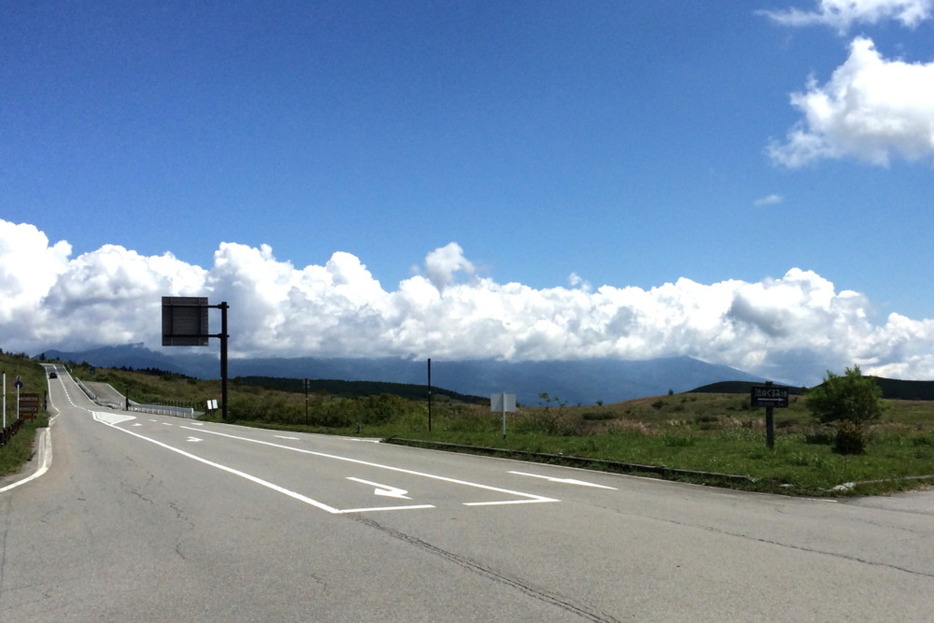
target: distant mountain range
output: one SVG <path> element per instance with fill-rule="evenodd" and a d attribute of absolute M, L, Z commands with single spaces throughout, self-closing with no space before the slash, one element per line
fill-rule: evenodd
<path fill-rule="evenodd" d="M 432 385 L 464 394 L 489 397 L 493 393 L 503 392 L 516 394 L 519 404 L 542 405 L 539 394 L 546 393 L 570 405 L 603 403 L 608 404 L 635 398 L 687 391 L 701 386 L 723 381 L 747 381 L 762 382 L 761 378 L 726 366 L 709 364 L 689 357 L 674 357 L 639 361 L 604 359 L 513 363 L 493 360 L 432 361 Z M 229 359 L 228 378 L 254 376 L 383 382 L 427 385 L 427 361 L 396 358 L 358 359 L 305 357 L 296 358 Z M 43 355 L 47 358 L 114 368 L 157 369 L 204 379 L 219 378 L 219 362 L 216 355 L 181 352 L 177 355 L 169 355 L 135 345 L 104 347 L 78 352 L 46 351 Z"/>

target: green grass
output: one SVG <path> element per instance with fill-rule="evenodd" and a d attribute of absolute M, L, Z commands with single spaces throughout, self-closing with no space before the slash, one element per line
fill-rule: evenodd
<path fill-rule="evenodd" d="M 15 383 L 17 375 L 22 377 L 23 384 L 22 393 L 38 393 L 42 402 L 48 387 L 44 370 L 41 365 L 25 356 L 0 353 L 0 371 L 6 372 L 6 401 L 7 407 L 6 422 L 9 427 L 16 418 L 16 392 Z M 18 471 L 33 455 L 35 435 L 38 429 L 47 426 L 47 418 L 45 413 L 41 413 L 37 418 L 27 420 L 23 426 L 7 445 L 0 448 L 0 476 Z"/>
<path fill-rule="evenodd" d="M 668 472 L 664 477 L 797 495 L 843 495 L 876 494 L 934 485 L 934 470 L 934 401 L 887 400 L 884 417 L 871 431 L 866 454 L 854 456 L 837 455 L 828 443 L 833 432 L 815 425 L 800 396 L 792 396 L 788 409 L 775 409 L 775 450 L 769 450 L 765 444 L 764 409 L 751 409 L 748 394 L 691 393 L 649 397 L 610 405 L 578 407 L 522 407 L 507 418 L 507 437 L 503 440 L 501 418 L 487 407 L 442 400 L 433 403 L 432 426 L 428 431 L 427 403 L 386 395 L 355 398 L 325 394 L 311 394 L 307 410 L 303 394 L 230 383 L 230 410 L 233 423 L 286 430 L 418 440 L 506 450 L 513 453 L 543 453 L 539 459 L 556 463 L 577 456 L 603 462 L 594 467 L 627 471 L 626 463 L 694 471 L 696 475 Z M 110 383 L 140 402 L 202 402 L 220 396 L 220 381 L 200 381 L 183 377 L 102 369 L 92 376 L 86 367 L 75 366 L 72 373 L 80 379 Z M 710 472 L 749 476 L 749 480 L 724 481 L 702 475 Z M 860 483 L 854 488 L 833 490 L 844 483 Z"/>

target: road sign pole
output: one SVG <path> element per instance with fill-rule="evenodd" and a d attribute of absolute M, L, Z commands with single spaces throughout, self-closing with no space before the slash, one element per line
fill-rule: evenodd
<path fill-rule="evenodd" d="M 431 376 L 431 360 L 429 357 L 427 360 L 427 373 L 428 395 L 428 431 L 431 432 L 432 428 L 432 394 L 431 387 L 432 389 Z"/>
<path fill-rule="evenodd" d="M 774 449 L 774 427 L 773 406 L 766 406 L 766 427 L 767 447 L 770 449 Z M 773 385 L 773 381 L 767 381 L 765 385 L 770 389 Z"/>
<path fill-rule="evenodd" d="M 502 437 L 505 441 L 506 437 L 506 394 L 502 392 L 502 399 L 501 397 L 502 405 Z"/>
<path fill-rule="evenodd" d="M 6 427 L 6 376 L 5 371 L 2 374 L 2 412 L 3 410 L 2 422 L 3 426 L 2 427 L 4 430 Z"/>
<path fill-rule="evenodd" d="M 767 446 L 770 450 L 774 448 L 774 428 L 773 407 L 766 407 L 766 436 Z"/>
<path fill-rule="evenodd" d="M 228 337 L 227 314 L 228 306 L 227 302 L 221 302 L 218 307 L 221 309 L 222 323 L 220 339 L 221 341 L 220 347 L 222 387 L 222 419 L 226 421 L 228 418 Z"/>
<path fill-rule="evenodd" d="M 772 381 L 767 381 L 764 386 L 751 386 L 750 391 L 750 406 L 754 408 L 761 407 L 766 407 L 766 440 L 768 449 L 774 449 L 775 442 L 773 409 L 776 407 L 783 408 L 788 407 L 788 387 L 775 387 Z"/>

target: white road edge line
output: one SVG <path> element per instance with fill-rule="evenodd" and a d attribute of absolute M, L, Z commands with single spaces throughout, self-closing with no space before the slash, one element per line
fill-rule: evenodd
<path fill-rule="evenodd" d="M 49 426 L 40 430 L 38 446 L 38 466 L 36 470 L 32 475 L 1 488 L 0 493 L 8 491 L 40 477 L 46 473 L 51 465 L 52 459 L 51 430 L 54 419 L 58 416 L 53 416 L 49 421 Z"/>

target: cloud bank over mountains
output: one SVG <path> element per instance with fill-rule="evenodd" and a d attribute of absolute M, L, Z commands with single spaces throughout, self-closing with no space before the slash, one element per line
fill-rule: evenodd
<path fill-rule="evenodd" d="M 916 320 L 893 313 L 881 325 L 871 322 L 871 302 L 855 291 L 837 291 L 833 283 L 811 271 L 791 267 L 783 276 L 752 283 L 733 279 L 705 285 L 684 278 L 649 289 L 606 285 L 595 287 L 573 274 L 569 286 L 540 289 L 479 275 L 457 242 L 429 252 L 416 274 L 389 290 L 376 280 L 358 256 L 336 251 L 325 264 L 298 268 L 275 257 L 271 248 L 222 242 L 215 252 L 213 266 L 205 268 L 185 263 L 169 253 L 148 257 L 112 244 L 75 257 L 67 241 L 52 241 L 32 224 L 14 224 L 0 219 L 0 347 L 7 351 L 37 354 L 47 349 L 77 350 L 96 346 L 141 343 L 158 351 L 161 343 L 161 296 L 207 296 L 212 303 L 229 302 L 231 356 L 399 357 L 450 359 L 492 358 L 510 361 L 562 360 L 604 357 L 631 360 L 685 355 L 798 385 L 818 382 L 826 369 L 838 370 L 857 362 L 868 372 L 896 378 L 934 378 L 934 319 Z M 212 317 L 212 330 L 219 330 L 219 320 Z"/>

